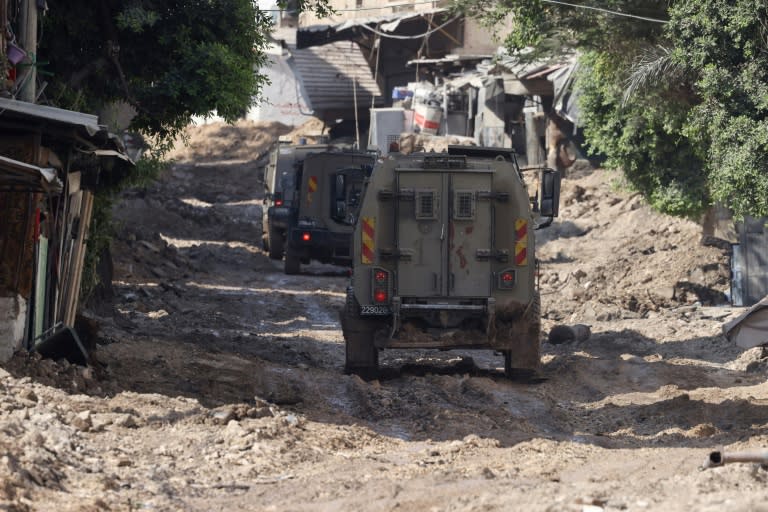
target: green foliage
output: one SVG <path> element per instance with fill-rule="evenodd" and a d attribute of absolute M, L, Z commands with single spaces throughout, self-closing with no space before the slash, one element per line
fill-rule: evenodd
<path fill-rule="evenodd" d="M 633 101 L 623 106 L 624 87 L 615 78 L 628 70 L 621 68 L 623 63 L 603 53 L 591 52 L 582 56 L 582 65 L 577 84 L 588 146 L 592 152 L 607 156 L 606 166 L 622 169 L 631 188 L 641 193 L 656 210 L 673 215 L 697 216 L 709 205 L 705 177 L 700 171 L 702 163 L 697 156 L 696 149 L 683 133 L 689 106 L 682 101 L 670 101 L 669 96 L 677 96 L 677 91 L 669 87 L 658 87 L 641 95 L 635 95 Z"/>
<path fill-rule="evenodd" d="M 245 111 L 257 97 L 266 79 L 256 71 L 266 63 L 265 51 L 272 19 L 257 10 L 250 0 L 206 0 L 180 1 L 134 0 L 124 2 L 109 0 L 95 4 L 84 0 L 74 0 L 69 2 L 49 2 L 49 14 L 43 19 L 44 35 L 39 52 L 48 58 L 56 79 L 49 85 L 48 94 L 57 106 L 95 112 L 102 106 L 116 100 L 126 100 L 139 111 L 132 123 L 132 129 L 153 135 L 172 138 L 196 115 L 206 115 L 215 110 L 228 121 L 233 121 Z"/>
<path fill-rule="evenodd" d="M 712 198 L 730 207 L 738 217 L 768 215 L 768 5 L 762 0 L 692 0 L 673 6 L 669 33 L 677 48 L 676 58 L 697 70 L 697 78 L 694 87 L 701 100 L 690 112 L 687 131 L 689 137 L 700 142 L 699 149 L 701 157 L 705 162 Z"/>
<path fill-rule="evenodd" d="M 505 42 L 512 53 L 533 45 L 532 58 L 579 50 L 584 64 L 579 80 L 581 123 L 590 149 L 606 157 L 608 166 L 623 169 L 628 182 L 658 210 L 677 215 L 696 216 L 716 200 L 731 208 L 737 216 L 768 216 L 768 4 L 763 0 L 609 0 L 598 2 L 568 1 L 582 8 L 559 4 L 549 0 L 455 0 L 457 8 L 488 23 L 497 24 L 511 14 L 515 23 Z M 670 22 L 664 24 L 620 15 L 629 14 Z"/>

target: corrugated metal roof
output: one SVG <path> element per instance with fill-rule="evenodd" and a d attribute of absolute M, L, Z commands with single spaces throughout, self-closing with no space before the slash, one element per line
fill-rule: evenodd
<path fill-rule="evenodd" d="M 357 43 L 346 41 L 303 49 L 292 50 L 292 54 L 297 73 L 313 110 L 354 109 L 354 93 L 353 78 L 357 81 L 356 85 L 358 109 L 367 111 L 371 104 L 371 96 L 377 96 L 374 105 L 378 106 L 384 103 L 381 90 L 373 78 L 370 68 Z"/>

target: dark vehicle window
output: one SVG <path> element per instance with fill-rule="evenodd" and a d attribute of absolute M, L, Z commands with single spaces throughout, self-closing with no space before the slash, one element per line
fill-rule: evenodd
<path fill-rule="evenodd" d="M 343 224 L 354 225 L 360 206 L 364 177 L 362 169 L 346 169 L 337 172 L 333 181 L 332 194 L 331 216 L 335 221 Z"/>

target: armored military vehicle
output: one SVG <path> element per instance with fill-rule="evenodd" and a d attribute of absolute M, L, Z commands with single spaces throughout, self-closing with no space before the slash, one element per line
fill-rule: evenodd
<path fill-rule="evenodd" d="M 289 140 L 285 140 L 281 138 L 269 154 L 269 161 L 264 170 L 264 189 L 263 209 L 264 213 L 262 225 L 262 243 L 270 258 L 278 260 L 283 258 L 287 231 L 295 208 L 298 183 L 298 172 L 304 159 L 307 154 L 329 150 L 330 146 L 326 145 L 292 145 Z"/>
<path fill-rule="evenodd" d="M 340 319 L 346 344 L 346 371 L 367 377 L 377 374 L 379 350 L 392 348 L 489 349 L 502 353 L 507 376 L 532 376 L 540 366 L 540 300 L 535 281 L 534 229 L 549 224 L 557 214 L 560 182 L 556 171 L 539 168 L 540 189 L 531 198 L 512 149 L 449 146 L 447 153 L 417 153 L 381 159 L 367 182 L 353 238 L 353 273 Z"/>
<path fill-rule="evenodd" d="M 286 274 L 300 273 L 301 264 L 314 260 L 324 263 L 346 266 L 351 265 L 351 238 L 360 203 L 365 178 L 370 175 L 376 156 L 366 152 L 346 150 L 330 149 L 326 151 L 307 153 L 298 166 L 294 190 L 283 189 L 286 195 L 291 194 L 295 198 L 286 230 L 284 269 Z"/>

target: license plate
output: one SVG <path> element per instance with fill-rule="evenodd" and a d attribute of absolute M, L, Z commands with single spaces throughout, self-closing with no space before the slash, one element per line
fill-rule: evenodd
<path fill-rule="evenodd" d="M 391 312 L 389 306 L 371 305 L 361 305 L 360 315 L 389 315 Z"/>

